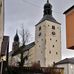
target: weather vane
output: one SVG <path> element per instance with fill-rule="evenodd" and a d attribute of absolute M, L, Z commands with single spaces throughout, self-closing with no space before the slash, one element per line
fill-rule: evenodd
<path fill-rule="evenodd" d="M 49 3 L 49 0 L 47 0 L 47 3 Z"/>

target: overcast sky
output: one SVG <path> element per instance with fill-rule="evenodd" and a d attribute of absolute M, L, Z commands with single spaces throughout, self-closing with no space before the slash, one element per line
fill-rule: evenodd
<path fill-rule="evenodd" d="M 39 21 L 42 17 L 43 15 L 43 7 L 47 0 L 5 0 L 5 23 L 4 25 L 5 29 L 4 31 L 5 35 L 11 36 L 10 37 L 10 51 L 11 49 L 11 45 L 13 41 L 13 38 L 16 32 L 16 30 L 17 28 L 19 33 L 21 25 L 22 24 L 24 24 L 24 28 L 29 30 L 31 32 L 32 36 L 31 35 L 32 41 L 34 41 L 35 31 L 35 26 Z M 74 0 L 50 0 L 51 5 L 52 3 L 53 9 L 53 15 L 56 20 L 61 23 L 61 40 L 62 44 L 61 46 L 62 58 L 73 57 L 74 57 L 74 51 L 72 50 L 66 49 L 66 38 L 65 33 L 66 35 L 65 30 L 65 25 L 66 27 L 65 20 L 65 15 L 63 15 L 63 12 L 69 8 L 73 5 L 74 5 Z"/>

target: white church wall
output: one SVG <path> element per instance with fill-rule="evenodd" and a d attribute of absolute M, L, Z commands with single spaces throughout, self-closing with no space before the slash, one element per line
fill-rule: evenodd
<path fill-rule="evenodd" d="M 61 60 L 61 25 L 53 22 L 47 21 L 46 26 L 46 66 L 47 66 L 53 65 L 54 61 L 55 63 Z M 55 32 L 55 35 L 52 34 L 52 32 Z M 52 26 L 54 26 L 54 29 L 52 29 Z"/>
<path fill-rule="evenodd" d="M 45 21 L 41 23 L 36 26 L 35 37 L 36 50 L 36 61 L 40 62 L 41 66 L 45 66 L 45 26 L 46 22 Z M 41 30 L 40 28 L 41 26 Z M 41 36 L 40 34 L 41 32 Z M 39 29 L 40 29 L 40 30 L 39 31 Z"/>

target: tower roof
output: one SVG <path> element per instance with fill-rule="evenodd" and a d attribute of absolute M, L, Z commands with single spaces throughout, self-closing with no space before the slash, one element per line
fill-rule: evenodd
<path fill-rule="evenodd" d="M 49 0 L 47 0 L 47 3 L 45 3 L 44 8 L 44 12 L 43 17 L 39 22 L 37 25 L 46 20 L 56 23 L 61 24 L 59 23 L 53 18 L 52 13 L 52 6 L 49 2 Z"/>
<path fill-rule="evenodd" d="M 16 34 L 14 38 L 14 42 L 15 41 L 19 42 L 19 37 L 17 31 Z"/>
<path fill-rule="evenodd" d="M 52 15 L 52 6 L 49 2 L 49 0 L 47 0 L 47 2 L 44 6 L 44 15 Z"/>

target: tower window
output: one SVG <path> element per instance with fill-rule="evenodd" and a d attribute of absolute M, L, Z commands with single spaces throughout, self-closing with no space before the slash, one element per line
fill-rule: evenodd
<path fill-rule="evenodd" d="M 52 32 L 52 35 L 55 35 L 55 32 Z"/>
<path fill-rule="evenodd" d="M 39 32 L 41 29 L 41 25 L 39 28 Z"/>
<path fill-rule="evenodd" d="M 59 52 L 56 52 L 56 56 L 58 53 Z"/>
<path fill-rule="evenodd" d="M 40 45 L 39 46 L 40 48 Z"/>
<path fill-rule="evenodd" d="M 51 54 L 51 51 L 48 52 Z"/>
<path fill-rule="evenodd" d="M 57 43 L 57 40 L 56 41 Z"/>
<path fill-rule="evenodd" d="M 55 30 L 55 26 L 51 26 L 53 27 L 51 28 Z"/>
<path fill-rule="evenodd" d="M 54 48 L 54 45 L 53 46 Z"/>
<path fill-rule="evenodd" d="M 51 37 L 50 40 L 52 40 Z"/>
<path fill-rule="evenodd" d="M 39 36 L 41 36 L 41 32 L 40 31 Z"/>

